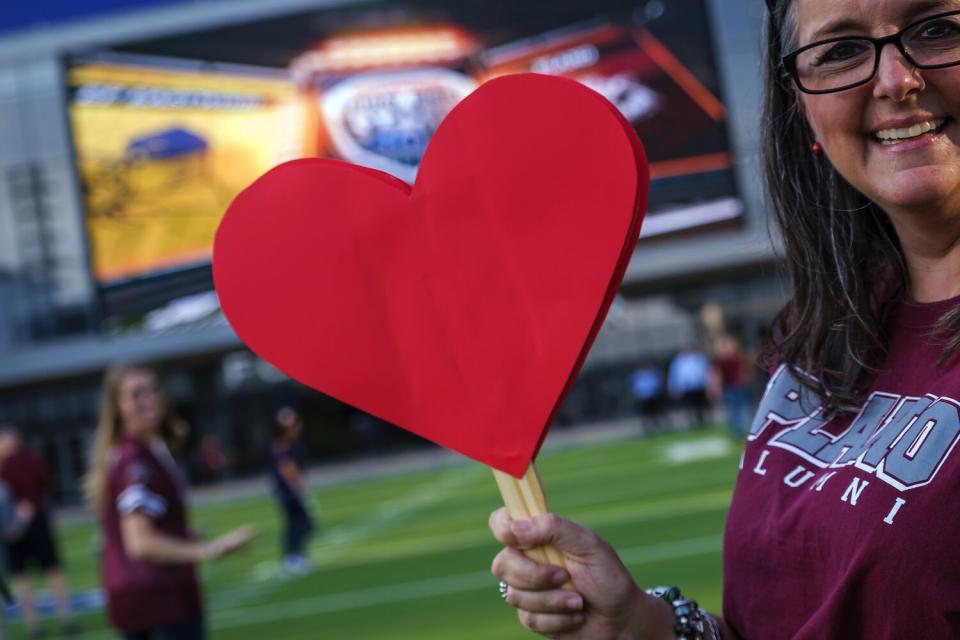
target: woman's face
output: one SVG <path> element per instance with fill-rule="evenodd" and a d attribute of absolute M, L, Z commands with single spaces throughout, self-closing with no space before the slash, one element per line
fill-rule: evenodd
<path fill-rule="evenodd" d="M 117 393 L 117 406 L 123 427 L 123 433 L 128 436 L 142 439 L 152 437 L 157 434 L 165 413 L 166 403 L 163 393 L 154 374 L 149 371 L 133 370 L 125 373 L 119 383 Z"/>
<path fill-rule="evenodd" d="M 916 70 L 892 44 L 883 48 L 876 76 L 867 84 L 840 92 L 820 95 L 798 94 L 801 105 L 816 138 L 837 170 L 856 188 L 894 217 L 903 212 L 921 211 L 960 217 L 960 67 Z M 795 0 L 793 8 L 797 22 L 797 47 L 835 36 L 850 35 L 885 36 L 896 32 L 916 20 L 938 13 L 960 9 L 960 0 Z M 890 144 L 881 142 L 877 134 L 888 135 L 891 129 L 901 129 L 925 122 L 939 123 L 940 119 L 946 120 L 938 129 Z"/>

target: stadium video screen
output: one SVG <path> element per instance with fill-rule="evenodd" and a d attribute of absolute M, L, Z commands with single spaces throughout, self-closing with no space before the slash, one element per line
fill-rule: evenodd
<path fill-rule="evenodd" d="M 72 91 L 71 116 L 86 207 L 87 228 L 92 244 L 93 270 L 98 281 L 107 282 L 209 260 L 213 233 L 231 199 L 254 179 L 279 162 L 300 155 L 295 131 L 284 130 L 298 122 L 298 98 L 286 79 L 190 70 L 155 68 L 143 65 L 96 63 L 74 67 L 69 74 Z"/>
<path fill-rule="evenodd" d="M 726 127 L 726 110 L 719 90 L 704 0 L 557 2 L 492 3 L 469 0 L 398 0 L 357 4 L 127 45 L 67 60 L 69 110 L 84 197 L 94 274 L 106 286 L 136 279 L 161 277 L 209 263 L 214 230 L 232 198 L 255 178 L 282 161 L 305 156 L 334 157 L 380 169 L 412 182 L 423 150 L 439 122 L 454 105 L 485 80 L 504 74 L 529 71 L 573 77 L 608 97 L 633 124 L 644 143 L 651 165 L 651 201 L 641 240 L 738 224 L 743 208 L 735 190 Z"/>

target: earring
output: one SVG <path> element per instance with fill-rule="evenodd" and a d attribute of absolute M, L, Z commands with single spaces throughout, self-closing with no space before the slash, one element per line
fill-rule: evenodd
<path fill-rule="evenodd" d="M 820 143 L 815 141 L 810 148 L 811 153 L 816 157 L 820 157 L 824 154 L 823 149 Z"/>

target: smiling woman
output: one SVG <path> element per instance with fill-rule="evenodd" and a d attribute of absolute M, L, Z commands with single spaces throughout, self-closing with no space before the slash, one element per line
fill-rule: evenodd
<path fill-rule="evenodd" d="M 724 538 L 724 613 L 712 618 L 672 587 L 643 592 L 624 569 L 614 550 L 591 531 L 552 514 L 529 522 L 512 521 L 500 510 L 491 517 L 491 530 L 506 547 L 494 560 L 493 571 L 506 585 L 505 600 L 519 609 L 522 624 L 547 636 L 565 638 L 952 638 L 960 637 L 960 556 L 953 542 L 960 534 L 960 516 L 953 506 L 960 470 L 960 280 L 960 0 L 769 0 L 763 148 L 766 186 L 782 235 L 794 293 L 778 318 L 766 355 L 773 377 L 749 432 Z M 564 552 L 568 572 L 536 564 L 522 555 L 521 549 L 549 543 Z M 560 588 L 569 577 L 577 593 Z"/>
<path fill-rule="evenodd" d="M 206 637 L 202 602 L 195 564 L 240 550 L 253 535 L 250 529 L 239 529 L 205 544 L 190 531 L 181 480 L 168 446 L 177 444 L 184 436 L 185 427 L 172 412 L 156 371 L 145 364 L 114 365 L 105 375 L 102 407 L 85 488 L 90 503 L 98 509 L 104 542 L 100 562 L 110 624 L 127 640 L 201 640 Z"/>
<path fill-rule="evenodd" d="M 957 125 L 960 97 L 960 2 L 873 2 L 821 0 L 773 1 L 765 142 L 767 185 L 785 240 L 796 294 L 779 321 L 777 358 L 818 374 L 809 384 L 836 410 L 856 410 L 868 378 L 875 373 L 885 352 L 884 319 L 890 304 L 903 294 L 921 302 L 943 300 L 960 293 L 960 260 L 953 246 L 960 233 L 960 130 Z M 947 355 L 956 349 L 957 319 L 948 313 L 943 324 Z M 825 151 L 825 159 L 806 152 L 815 141 Z M 775 61 L 784 52 L 782 67 Z"/>

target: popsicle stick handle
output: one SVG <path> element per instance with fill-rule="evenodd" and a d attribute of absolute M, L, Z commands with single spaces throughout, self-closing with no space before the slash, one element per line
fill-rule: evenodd
<path fill-rule="evenodd" d="M 521 479 L 493 468 L 494 475 L 508 513 L 513 519 L 528 519 L 547 512 L 546 501 L 541 482 L 533 463 L 531 463 Z M 551 546 L 540 546 L 523 551 L 525 555 L 539 562 L 565 568 L 565 559 L 563 553 Z"/>

